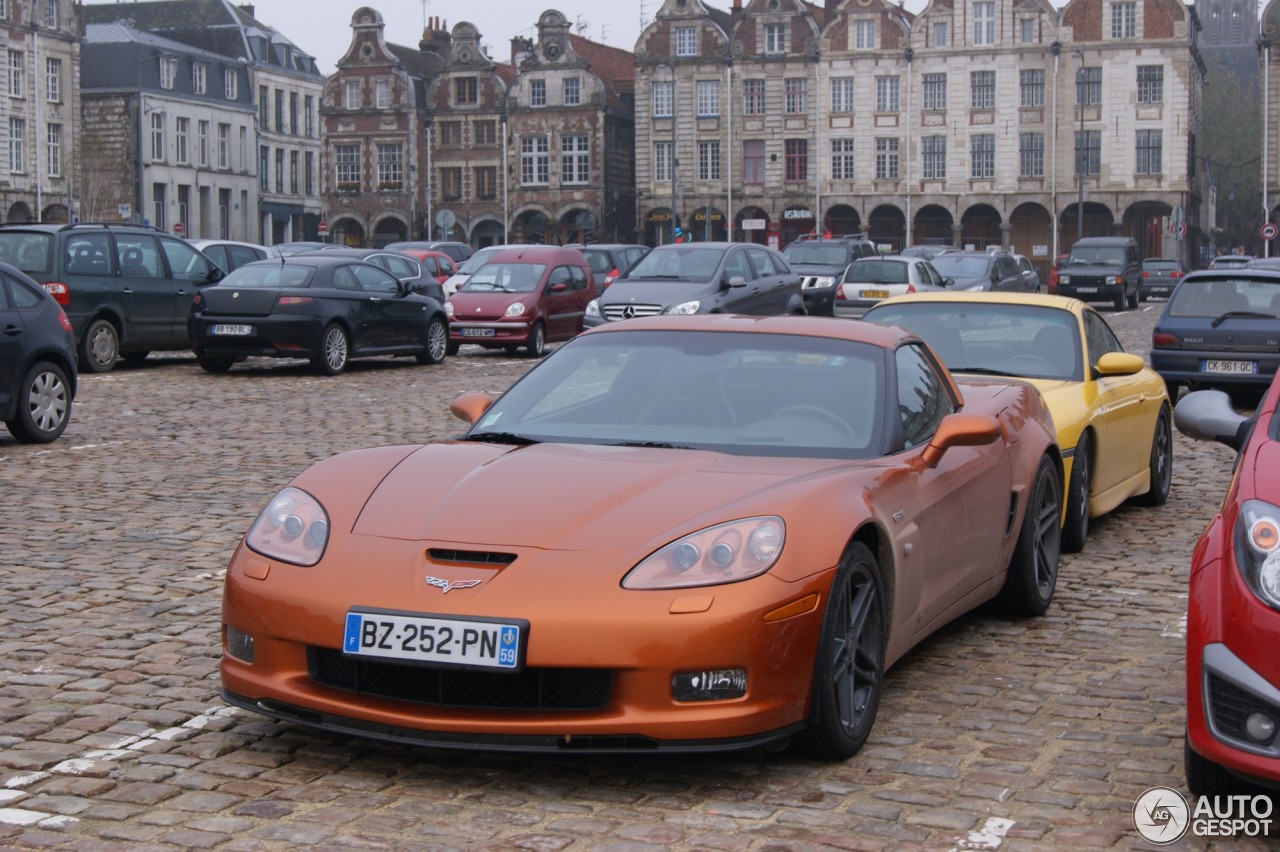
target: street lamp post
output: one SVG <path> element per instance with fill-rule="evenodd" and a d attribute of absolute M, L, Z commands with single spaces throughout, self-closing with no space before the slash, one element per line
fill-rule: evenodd
<path fill-rule="evenodd" d="M 1085 172 L 1087 165 L 1087 153 L 1085 147 L 1084 114 L 1084 55 L 1082 50 L 1077 49 L 1074 54 L 1080 63 L 1076 74 L 1077 90 L 1077 110 L 1079 114 L 1079 128 L 1076 141 L 1076 164 L 1078 188 L 1077 215 L 1077 240 L 1082 239 L 1084 235 L 1084 192 Z"/>

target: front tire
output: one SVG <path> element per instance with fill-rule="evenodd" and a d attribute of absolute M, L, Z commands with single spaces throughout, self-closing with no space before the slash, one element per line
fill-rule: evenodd
<path fill-rule="evenodd" d="M 526 347 L 527 355 L 532 358 L 541 358 L 546 353 L 546 342 L 545 329 L 542 323 L 536 323 L 532 329 Z"/>
<path fill-rule="evenodd" d="M 104 373 L 113 369 L 120 354 L 120 345 L 119 334 L 112 322 L 106 319 L 99 318 L 92 321 L 86 329 L 80 343 L 79 352 L 80 369 L 85 372 L 94 373 Z"/>
<path fill-rule="evenodd" d="M 48 443 L 59 437 L 63 432 L 69 420 L 72 404 L 70 388 L 66 374 L 61 367 L 51 362 L 44 361 L 34 364 L 24 376 L 18 390 L 18 407 L 14 419 L 5 422 L 10 432 L 19 441 L 25 443 Z"/>
<path fill-rule="evenodd" d="M 344 371 L 348 363 L 350 343 L 346 331 L 339 325 L 334 322 L 325 327 L 321 337 L 321 345 L 319 355 L 313 359 L 312 364 L 315 370 L 321 375 L 336 376 Z"/>
<path fill-rule="evenodd" d="M 1066 517 L 1062 532 L 1062 551 L 1074 554 L 1083 550 L 1086 543 L 1089 526 L 1089 492 L 1091 485 L 1091 435 L 1086 431 L 1080 437 L 1077 444 L 1068 483 Z"/>
<path fill-rule="evenodd" d="M 885 655 L 888 637 L 886 610 L 879 570 L 875 557 L 864 544 L 855 541 L 847 550 L 835 574 L 828 597 L 813 675 L 812 709 L 808 728 L 798 737 L 798 745 L 810 754 L 831 759 L 845 759 L 856 753 L 865 743 L 874 724 L 883 687 Z"/>
<path fill-rule="evenodd" d="M 1009 615 L 1038 616 L 1044 613 L 1052 601 L 1057 578 L 1061 548 L 1061 484 L 1056 465 L 1048 455 L 1042 457 L 1031 487 L 1018 540 L 1011 559 L 1005 584 L 997 599 L 998 606 Z"/>
<path fill-rule="evenodd" d="M 225 374 L 230 370 L 234 362 L 234 358 L 222 356 L 214 356 L 198 349 L 195 353 L 198 365 L 205 371 L 214 374 Z"/>
<path fill-rule="evenodd" d="M 415 357 L 419 364 L 435 365 L 443 362 L 450 346 L 448 339 L 449 332 L 445 323 L 439 316 L 435 316 L 429 322 L 425 333 L 424 344 L 424 350 Z"/>
<path fill-rule="evenodd" d="M 1145 506 L 1159 506 L 1166 503 L 1171 490 L 1173 445 L 1169 410 L 1163 406 L 1158 416 L 1150 452 L 1149 464 L 1150 484 L 1149 491 L 1138 497 L 1136 501 Z"/>
<path fill-rule="evenodd" d="M 1139 308 L 1140 294 L 1136 289 L 1135 292 L 1127 297 L 1127 301 L 1129 309 L 1135 309 Z"/>
<path fill-rule="evenodd" d="M 1126 293 L 1122 290 L 1119 295 L 1116 296 L 1114 300 L 1114 307 L 1117 312 L 1123 311 L 1125 309 L 1126 301 Z"/>

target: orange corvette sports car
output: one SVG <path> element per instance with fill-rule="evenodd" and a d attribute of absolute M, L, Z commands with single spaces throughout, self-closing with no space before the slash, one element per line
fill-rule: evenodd
<path fill-rule="evenodd" d="M 712 751 L 794 742 L 819 755 L 841 759 L 858 751 L 872 729 L 887 668 L 929 633 L 991 598 L 1013 614 L 1041 614 L 1053 600 L 1060 550 L 1061 459 L 1051 418 L 1035 388 L 1018 380 L 954 380 L 924 343 L 903 329 L 817 318 L 709 315 L 637 319 L 600 326 L 563 345 L 497 399 L 467 393 L 451 408 L 472 427 L 455 441 L 356 450 L 319 462 L 283 489 L 255 520 L 228 565 L 223 606 L 222 696 L 233 705 L 306 725 L 402 743 L 505 750 Z"/>

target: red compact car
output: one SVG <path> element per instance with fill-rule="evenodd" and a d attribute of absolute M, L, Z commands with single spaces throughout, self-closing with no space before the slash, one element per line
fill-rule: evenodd
<path fill-rule="evenodd" d="M 582 331 L 587 305 L 598 296 L 592 272 L 581 250 L 569 247 L 532 245 L 512 248 L 497 253 L 471 275 L 449 299 L 447 310 L 451 322 L 449 352 L 454 354 L 462 343 L 474 343 L 489 348 L 505 348 L 512 352 L 523 346 L 531 357 L 542 357 L 547 343 L 568 340 Z"/>
<path fill-rule="evenodd" d="M 1174 411 L 1178 430 L 1196 439 L 1218 441 L 1239 451 L 1234 474 L 1220 511 L 1209 523 L 1196 545 L 1191 564 L 1186 644 L 1187 710 L 1186 776 L 1190 791 L 1201 796 L 1256 794 L 1258 785 L 1280 790 L 1280 657 L 1275 650 L 1280 644 L 1280 415 L 1280 381 L 1274 381 L 1252 418 L 1236 413 L 1226 393 L 1214 389 L 1186 394 Z"/>

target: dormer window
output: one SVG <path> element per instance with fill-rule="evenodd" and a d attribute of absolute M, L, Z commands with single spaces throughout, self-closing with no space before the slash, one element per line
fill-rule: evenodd
<path fill-rule="evenodd" d="M 676 47 L 675 52 L 677 56 L 693 56 L 697 55 L 697 29 L 694 27 L 678 27 L 676 30 Z"/>
<path fill-rule="evenodd" d="M 781 54 L 786 52 L 786 28 L 785 24 L 764 24 L 764 30 L 765 54 Z"/>
<path fill-rule="evenodd" d="M 163 89 L 174 89 L 177 69 L 177 57 L 165 56 L 160 59 L 159 67 L 160 75 L 160 84 Z"/>

